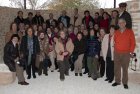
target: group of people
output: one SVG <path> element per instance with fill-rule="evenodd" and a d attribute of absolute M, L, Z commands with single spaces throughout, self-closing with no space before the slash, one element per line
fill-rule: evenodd
<path fill-rule="evenodd" d="M 4 63 L 8 66 L 10 71 L 14 72 L 18 79 L 18 84 L 23 85 L 29 85 L 26 81 L 23 73 L 25 69 L 28 76 L 27 79 L 31 79 L 31 77 L 36 78 L 36 72 L 39 76 L 43 74 L 48 75 L 48 70 L 54 72 L 57 68 L 60 73 L 60 80 L 63 81 L 65 80 L 65 76 L 69 76 L 69 69 L 75 72 L 75 76 L 81 76 L 84 74 L 88 74 L 88 77 L 96 80 L 101 77 L 102 78 L 106 72 L 106 77 L 105 81 L 112 83 L 115 76 L 115 83 L 112 84 L 112 86 L 116 86 L 121 84 L 121 68 L 122 70 L 122 82 L 125 89 L 128 89 L 128 69 L 130 58 L 134 52 L 135 46 L 135 38 L 134 33 L 132 29 L 132 22 L 130 14 L 126 11 L 127 3 L 119 3 L 119 10 L 113 10 L 109 16 L 109 13 L 104 11 L 104 9 L 100 9 L 100 12 L 95 12 L 94 18 L 91 16 L 89 11 L 87 9 L 84 13 L 84 17 L 82 20 L 79 14 L 77 8 L 74 9 L 74 14 L 71 18 L 67 15 L 65 9 L 62 13 L 58 20 L 54 19 L 52 13 L 49 14 L 49 18 L 45 21 L 38 10 L 33 18 L 33 13 L 31 12 L 28 13 L 28 16 L 25 20 L 23 17 L 23 12 L 19 10 L 18 14 L 13 23 L 11 22 L 10 31 L 6 33 L 5 40 L 6 44 L 4 48 Z M 81 71 L 84 67 L 84 73 Z"/>

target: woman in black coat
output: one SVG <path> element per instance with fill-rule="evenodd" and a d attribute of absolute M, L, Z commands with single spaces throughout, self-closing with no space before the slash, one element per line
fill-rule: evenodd
<path fill-rule="evenodd" d="M 32 27 L 28 28 L 25 37 L 24 35 L 21 41 L 20 52 L 23 56 L 25 59 L 26 57 L 26 70 L 28 75 L 27 79 L 30 79 L 31 77 L 31 69 L 32 67 L 32 72 L 33 78 L 36 78 L 35 71 L 36 71 L 35 64 L 36 59 L 36 55 L 39 54 L 40 50 L 39 42 L 37 36 L 36 37 L 33 33 L 33 29 L 31 28 Z"/>
<path fill-rule="evenodd" d="M 27 81 L 26 83 L 25 81 L 24 74 L 23 76 L 23 71 L 24 71 L 22 66 L 21 65 L 21 59 L 19 53 L 19 47 L 18 43 L 20 38 L 19 38 L 18 34 L 13 34 L 10 41 L 5 45 L 4 50 L 4 55 L 3 60 L 4 58 L 4 63 L 8 66 L 9 70 L 15 74 L 15 77 L 17 74 L 18 80 L 18 84 L 23 85 L 28 85 Z"/>
<path fill-rule="evenodd" d="M 81 77 L 82 75 L 82 63 L 85 51 L 86 51 L 86 43 L 84 39 L 83 40 L 83 35 L 80 31 L 77 35 L 77 38 L 74 42 L 74 49 L 73 56 L 74 54 L 77 58 L 74 65 L 75 71 L 75 76 L 78 76 L 78 72 Z"/>

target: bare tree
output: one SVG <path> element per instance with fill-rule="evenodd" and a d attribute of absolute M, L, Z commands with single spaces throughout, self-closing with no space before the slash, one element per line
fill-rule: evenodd
<path fill-rule="evenodd" d="M 99 1 L 97 0 L 53 0 L 48 4 L 48 8 L 56 10 L 61 9 L 72 9 L 76 7 L 76 8 L 85 9 L 83 10 L 88 9 L 94 9 L 99 7 Z"/>
<path fill-rule="evenodd" d="M 37 9 L 47 9 L 47 6 L 51 0 L 27 0 L 27 8 L 30 9 L 36 10 Z M 11 3 L 11 7 L 22 8 L 23 10 L 24 6 L 24 0 L 9 0 Z"/>

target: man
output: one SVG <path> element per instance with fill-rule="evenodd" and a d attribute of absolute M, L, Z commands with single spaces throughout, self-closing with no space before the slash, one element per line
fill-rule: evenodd
<path fill-rule="evenodd" d="M 20 23 L 24 23 L 23 12 L 22 11 L 18 11 L 17 16 L 14 20 L 14 21 L 18 26 Z"/>
<path fill-rule="evenodd" d="M 37 11 L 35 16 L 33 18 L 33 24 L 42 25 L 44 22 L 44 18 L 41 16 L 40 11 Z"/>
<path fill-rule="evenodd" d="M 46 20 L 46 23 L 49 27 L 53 25 L 53 21 L 57 27 L 58 24 L 56 19 L 54 19 L 53 14 L 54 13 L 50 13 L 49 15 L 49 19 Z"/>
<path fill-rule="evenodd" d="M 58 19 L 58 22 L 62 22 L 63 23 L 65 27 L 69 27 L 70 23 L 70 17 L 66 15 L 67 13 L 64 9 L 62 12 L 62 17 L 61 15 Z"/>
<path fill-rule="evenodd" d="M 126 10 L 127 4 L 125 3 L 120 3 L 119 6 L 119 11 L 120 13 L 119 18 L 122 18 L 126 20 L 126 26 L 128 29 L 132 29 L 132 21 L 131 16 Z"/>
<path fill-rule="evenodd" d="M 74 26 L 80 26 L 81 24 L 81 18 L 78 12 L 78 8 L 75 8 L 74 11 L 74 13 L 71 19 L 71 24 Z"/>
<path fill-rule="evenodd" d="M 25 24 L 32 25 L 33 23 L 33 14 L 34 13 L 30 12 L 29 11 L 28 16 L 25 20 Z"/>
<path fill-rule="evenodd" d="M 128 29 L 126 26 L 126 22 L 125 19 L 120 18 L 118 22 L 119 28 L 116 32 L 115 30 L 114 40 L 114 44 L 115 42 L 114 47 L 115 52 L 114 55 L 114 67 L 115 79 L 115 83 L 112 84 L 112 86 L 116 86 L 121 84 L 121 67 L 122 69 L 122 75 L 123 73 L 122 82 L 123 84 L 125 89 L 128 89 L 128 70 L 130 59 L 130 55 L 131 57 L 133 53 L 135 48 L 136 43 L 135 42 L 135 37 L 132 29 Z"/>

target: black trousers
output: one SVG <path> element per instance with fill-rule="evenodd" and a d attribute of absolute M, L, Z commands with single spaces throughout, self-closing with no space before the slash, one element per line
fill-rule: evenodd
<path fill-rule="evenodd" d="M 67 59 L 62 60 L 64 61 L 58 61 L 58 64 L 60 72 L 60 79 L 65 79 L 65 75 L 69 75 L 69 66 L 70 68 L 69 60 Z"/>
<path fill-rule="evenodd" d="M 31 56 L 31 61 L 30 65 L 27 65 L 27 70 L 26 68 L 27 74 L 27 75 L 31 77 L 31 71 L 32 69 L 32 74 L 34 77 L 36 70 L 35 64 L 36 56 L 34 55 Z"/>
<path fill-rule="evenodd" d="M 43 74 L 49 74 L 47 72 L 47 68 L 48 64 L 47 60 L 44 60 L 44 61 L 40 63 L 38 71 L 38 74 L 41 75 L 42 73 L 43 70 Z"/>
<path fill-rule="evenodd" d="M 87 64 L 87 57 L 85 53 L 83 60 L 83 64 L 85 69 L 85 73 L 88 73 L 89 71 Z"/>
<path fill-rule="evenodd" d="M 100 76 L 103 77 L 105 73 L 105 62 L 102 56 L 99 58 L 99 66 Z"/>
<path fill-rule="evenodd" d="M 111 81 L 115 80 L 114 79 L 114 61 L 112 61 L 110 57 L 107 57 L 106 60 L 106 75 L 107 79 L 109 79 Z"/>

